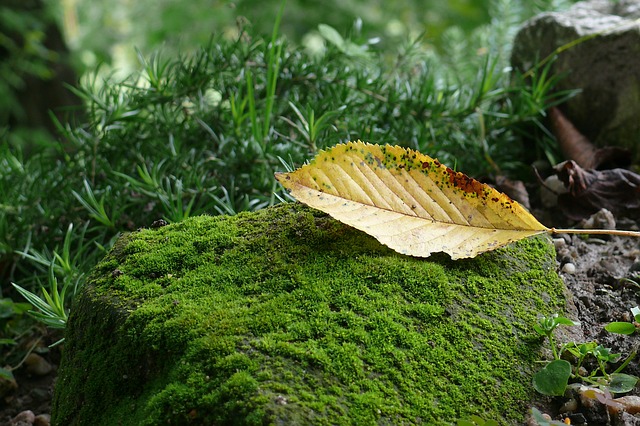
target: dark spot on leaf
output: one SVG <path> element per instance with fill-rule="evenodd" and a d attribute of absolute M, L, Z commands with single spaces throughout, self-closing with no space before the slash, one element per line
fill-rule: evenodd
<path fill-rule="evenodd" d="M 474 194 L 478 197 L 482 197 L 484 195 L 484 191 L 485 187 L 482 183 L 459 172 L 456 172 L 449 168 L 446 168 L 446 172 L 448 173 L 449 177 L 449 183 L 455 187 L 460 189 L 468 194 Z"/>

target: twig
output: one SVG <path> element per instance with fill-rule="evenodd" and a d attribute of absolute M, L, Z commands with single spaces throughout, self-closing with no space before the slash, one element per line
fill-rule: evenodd
<path fill-rule="evenodd" d="M 563 229 L 549 228 L 547 232 L 553 234 L 565 233 L 570 234 L 583 234 L 606 235 L 626 236 L 631 237 L 640 237 L 640 232 L 636 231 L 620 230 L 594 229 Z"/>

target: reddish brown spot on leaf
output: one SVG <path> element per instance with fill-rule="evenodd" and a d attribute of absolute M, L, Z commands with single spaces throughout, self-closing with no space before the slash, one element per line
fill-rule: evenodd
<path fill-rule="evenodd" d="M 462 190 L 467 193 L 472 193 L 481 198 L 484 194 L 484 186 L 482 183 L 459 172 L 456 172 L 449 168 L 446 168 L 446 170 L 449 175 L 449 181 L 453 186 Z"/>
<path fill-rule="evenodd" d="M 519 205 L 494 189 L 449 168 L 429 156 L 397 146 L 383 146 L 352 142 L 347 144 L 341 144 L 320 153 L 311 163 L 291 173 L 275 175 L 279 181 L 300 201 L 325 212 L 349 225 L 368 233 L 398 252 L 427 258 L 432 252 L 445 251 L 454 259 L 474 256 L 516 240 L 548 231 L 545 227 Z M 336 176 L 331 162 L 342 162 L 345 154 L 354 166 Z M 398 227 L 398 232 L 390 238 L 387 224 L 392 220 Z M 363 213 L 354 215 L 354 208 Z"/>

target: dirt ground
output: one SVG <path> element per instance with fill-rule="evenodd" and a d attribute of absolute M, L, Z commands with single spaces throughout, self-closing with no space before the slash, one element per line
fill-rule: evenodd
<path fill-rule="evenodd" d="M 605 325 L 613 321 L 632 321 L 630 308 L 640 305 L 640 286 L 624 279 L 635 279 L 640 285 L 640 245 L 637 240 L 629 237 L 600 236 L 596 238 L 564 234 L 553 237 L 556 247 L 559 273 L 566 283 L 569 299 L 569 317 L 580 322 L 579 326 L 562 328 L 559 333 L 560 340 L 580 342 L 594 341 L 623 355 L 622 359 L 638 348 L 638 335 L 626 336 L 613 334 L 604 330 Z M 44 336 L 39 355 L 54 368 L 50 373 L 39 375 L 23 366 L 15 371 L 17 390 L 10 392 L 0 400 L 0 424 L 18 426 L 38 425 L 47 426 L 60 351 L 58 347 L 47 349 L 46 344 L 53 343 L 58 336 Z M 566 398 L 542 398 L 535 405 L 555 420 L 563 420 L 568 417 L 571 425 L 640 425 L 640 415 L 636 416 L 626 413 L 611 415 L 601 403 L 581 401 L 577 394 Z M 617 229 L 638 230 L 640 224 L 630 220 L 618 220 Z M 640 365 L 636 358 L 625 368 L 624 373 L 640 376 Z M 631 394 L 640 394 L 636 388 Z M 550 223 L 548 219 L 543 219 L 543 223 Z"/>
<path fill-rule="evenodd" d="M 631 354 L 638 350 L 640 340 L 637 334 L 629 336 L 610 333 L 603 328 L 612 321 L 629 322 L 634 320 L 630 309 L 640 305 L 640 245 L 637 238 L 609 236 L 588 237 L 564 234 L 555 236 L 559 274 L 565 282 L 569 295 L 568 315 L 570 319 L 580 321 L 580 326 L 558 328 L 560 339 L 565 342 L 572 341 L 581 343 L 593 341 L 622 355 L 620 361 L 612 366 L 614 370 Z M 548 406 L 539 408 L 547 411 L 553 419 L 563 420 L 568 417 L 571 425 L 640 425 L 640 415 L 636 416 L 626 413 L 610 414 L 604 405 L 593 400 L 581 399 L 577 393 L 567 393 L 567 397 L 548 399 Z M 622 372 L 640 377 L 640 365 L 635 357 Z M 620 220 L 617 229 L 638 230 L 638 223 L 630 220 Z M 637 386 L 629 395 L 640 395 Z M 637 401 L 633 405 L 640 411 Z"/>

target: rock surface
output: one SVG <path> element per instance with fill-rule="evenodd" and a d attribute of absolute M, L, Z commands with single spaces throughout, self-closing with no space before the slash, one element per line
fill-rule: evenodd
<path fill-rule="evenodd" d="M 531 69 L 537 61 L 545 59 L 561 46 L 564 50 L 552 65 L 552 74 L 565 75 L 557 87 L 560 90 L 569 89 L 582 89 L 581 93 L 562 106 L 567 117 L 587 138 L 599 146 L 616 146 L 629 149 L 633 154 L 633 163 L 640 162 L 640 72 L 640 24 L 634 21 L 640 17 L 640 0 L 592 0 L 578 3 L 565 12 L 543 13 L 527 22 L 519 31 L 515 39 L 511 61 L 514 68 L 525 71 Z M 583 40 L 570 47 L 568 43 Z"/>
<path fill-rule="evenodd" d="M 531 328 L 537 316 L 564 310 L 564 288 L 555 271 L 554 249 L 548 237 L 532 238 L 474 258 L 454 262 L 442 254 L 423 260 L 396 254 L 364 234 L 299 204 L 289 204 L 232 217 L 198 217 L 176 224 L 125 235 L 98 266 L 73 307 L 54 396 L 52 424 L 438 424 L 477 414 L 512 424 L 521 422 L 535 395 L 530 383 L 542 343 Z"/>

